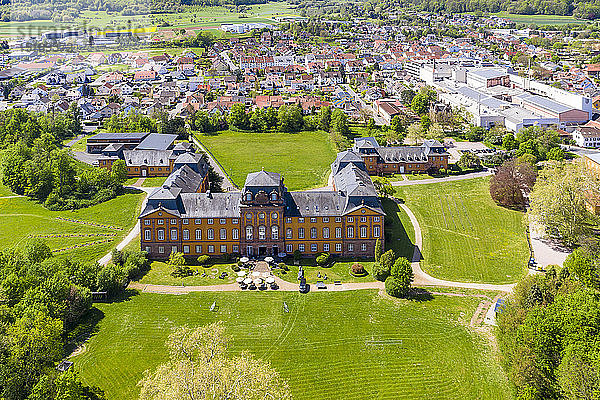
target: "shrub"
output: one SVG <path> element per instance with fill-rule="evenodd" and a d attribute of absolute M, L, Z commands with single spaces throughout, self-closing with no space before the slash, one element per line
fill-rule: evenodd
<path fill-rule="evenodd" d="M 367 274 L 367 272 L 362 264 L 358 263 L 354 263 L 351 267 L 351 273 L 356 276 L 363 276 Z"/>
<path fill-rule="evenodd" d="M 385 285 L 386 293 L 394 297 L 404 297 L 408 292 L 410 285 L 406 285 L 406 282 L 403 282 L 403 280 L 393 276 L 389 276 L 385 281 Z"/>
<path fill-rule="evenodd" d="M 192 269 L 188 266 L 186 265 L 176 265 L 173 270 L 171 274 L 174 277 L 182 278 L 184 277 L 191 276 L 193 273 Z"/>
<path fill-rule="evenodd" d="M 302 254 L 298 249 L 293 252 L 293 257 L 294 261 L 299 261 L 301 259 L 302 255 Z"/>
<path fill-rule="evenodd" d="M 318 265 L 323 266 L 329 263 L 330 255 L 329 253 L 322 253 L 316 257 L 316 261 Z"/>
<path fill-rule="evenodd" d="M 378 280 L 383 282 L 384 281 L 389 277 L 390 273 L 390 268 L 381 264 L 382 263 L 375 263 L 373 264 L 372 273 L 373 277 Z"/>
<path fill-rule="evenodd" d="M 210 260 L 210 256 L 208 255 L 202 255 L 198 257 L 197 261 L 199 265 L 207 265 Z"/>
<path fill-rule="evenodd" d="M 284 263 L 282 262 L 278 264 L 278 266 L 281 270 L 288 271 L 289 271 L 289 267 Z"/>
<path fill-rule="evenodd" d="M 381 256 L 378 261 L 388 272 L 388 276 L 391 271 L 391 269 L 396 259 L 394 251 L 390 249 L 383 254 Z"/>
<path fill-rule="evenodd" d="M 241 269 L 238 264 L 233 264 L 232 263 L 231 268 L 234 272 L 239 272 Z"/>
<path fill-rule="evenodd" d="M 123 283 L 124 283 L 126 278 L 126 274 L 122 267 L 114 264 L 108 264 L 99 271 L 97 278 L 97 286 L 99 291 L 106 291 L 110 297 L 116 294 L 121 291 Z"/>

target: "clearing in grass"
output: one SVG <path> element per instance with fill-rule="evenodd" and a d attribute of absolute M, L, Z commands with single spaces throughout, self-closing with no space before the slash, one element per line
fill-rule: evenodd
<path fill-rule="evenodd" d="M 248 173 L 258 171 L 262 168 L 268 171 L 280 173 L 284 179 L 285 184 L 289 190 L 297 190 L 308 189 L 327 185 L 327 181 L 330 171 L 330 164 L 335 160 L 336 154 L 325 133 L 321 131 L 317 131 L 293 133 L 252 133 L 232 131 L 224 131 L 215 135 L 197 134 L 196 138 L 210 151 L 238 187 L 242 187 Z"/>
<path fill-rule="evenodd" d="M 517 281 L 525 272 L 525 268 L 529 255 L 522 213 L 497 206 L 492 200 L 489 194 L 489 177 L 433 184 L 408 186 L 396 188 L 398 195 L 415 214 L 421 227 L 423 239 L 423 258 L 421 264 L 425 271 L 435 277 L 449 280 L 491 283 L 509 283 Z"/>
<path fill-rule="evenodd" d="M 221 319 L 232 338 L 230 349 L 234 354 L 247 350 L 257 357 L 267 360 L 289 383 L 294 399 L 460 399 L 511 399 L 510 389 L 499 364 L 485 341 L 466 327 L 481 298 L 436 295 L 429 301 L 413 301 L 392 299 L 373 290 L 347 292 L 299 294 L 292 292 L 211 293 L 198 292 L 187 295 L 141 294 L 132 293 L 123 301 L 110 304 L 97 304 L 95 332 L 77 356 L 71 358 L 84 383 L 101 386 L 106 392 L 107 398 L 135 400 L 140 390 L 136 385 L 145 371 L 165 362 L 168 356 L 164 343 L 173 327 L 206 325 Z M 212 302 L 216 302 L 216 312 L 209 311 Z M 288 305 L 289 312 L 285 312 L 283 302 Z"/>

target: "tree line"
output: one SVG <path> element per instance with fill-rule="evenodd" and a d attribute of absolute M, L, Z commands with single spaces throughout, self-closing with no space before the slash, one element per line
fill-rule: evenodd
<path fill-rule="evenodd" d="M 109 298 L 119 295 L 126 280 L 137 275 L 149 266 L 144 252 L 118 252 L 115 263 L 102 267 L 94 262 L 85 263 L 74 259 L 53 257 L 50 249 L 42 240 L 30 240 L 22 247 L 6 249 L 0 252 L 0 397 L 7 400 L 57 400 L 61 399 L 82 400 L 104 400 L 104 393 L 98 388 L 84 385 L 72 369 L 64 373 L 57 371 L 56 365 L 67 356 L 71 344 L 69 339 L 77 335 L 79 323 L 93 321 L 95 317 L 92 307 L 92 291 L 106 291 Z"/>

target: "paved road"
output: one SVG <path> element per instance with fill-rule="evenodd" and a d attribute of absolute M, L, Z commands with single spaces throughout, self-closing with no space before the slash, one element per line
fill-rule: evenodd
<path fill-rule="evenodd" d="M 70 148 L 71 147 L 78 141 L 84 137 L 86 135 L 84 134 L 80 134 L 74 138 L 66 144 L 65 145 L 65 146 Z"/>
<path fill-rule="evenodd" d="M 339 84 L 342 88 L 355 98 L 355 102 L 356 101 L 360 104 L 361 108 L 365 109 L 370 112 L 375 121 L 376 125 L 386 125 L 386 121 L 375 111 L 373 107 L 364 102 L 356 92 L 347 84 Z"/>
<path fill-rule="evenodd" d="M 488 171 L 484 171 L 482 172 L 470 173 L 462 175 L 452 176 L 447 177 L 443 178 L 437 178 L 417 180 L 411 180 L 393 181 L 390 183 L 394 186 L 405 186 L 418 185 L 456 181 L 467 179 L 477 178 L 492 175 L 492 172 Z"/>
<path fill-rule="evenodd" d="M 202 143 L 192 136 L 192 140 L 195 145 L 207 155 L 209 163 L 218 174 L 223 178 L 222 187 L 223 191 L 239 191 L 232 183 L 221 167 L 203 145 Z"/>

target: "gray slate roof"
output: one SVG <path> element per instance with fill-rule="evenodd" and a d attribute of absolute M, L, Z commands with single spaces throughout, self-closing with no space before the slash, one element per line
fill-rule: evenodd
<path fill-rule="evenodd" d="M 276 187 L 280 185 L 281 175 L 278 173 L 272 172 L 268 172 L 263 170 L 263 171 L 256 172 L 248 174 L 244 186 L 249 187 L 264 186 L 271 187 L 275 186 Z"/>
<path fill-rule="evenodd" d="M 169 160 L 172 156 L 172 151 L 152 150 L 123 150 L 123 156 L 127 166 L 140 166 L 144 165 L 149 166 L 169 166 Z"/>
<path fill-rule="evenodd" d="M 193 193 L 197 192 L 203 180 L 203 176 L 193 171 L 189 166 L 185 165 L 183 167 L 179 168 L 169 175 L 169 176 L 164 182 L 163 186 L 180 188 L 182 193 Z"/>
<path fill-rule="evenodd" d="M 340 216 L 346 199 L 338 192 L 332 191 L 300 191 L 298 192 L 287 192 L 285 196 L 285 216 L 315 217 L 318 216 Z"/>
<path fill-rule="evenodd" d="M 176 135 L 166 134 L 152 133 L 145 137 L 144 140 L 135 148 L 141 150 L 166 150 L 173 145 L 178 136 Z"/>
<path fill-rule="evenodd" d="M 240 218 L 240 212 L 239 206 L 241 198 L 241 192 L 229 192 L 225 193 L 182 193 L 181 198 L 183 205 L 183 209 L 180 215 L 184 218 Z"/>

